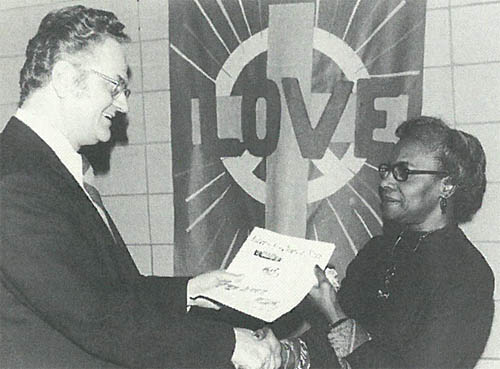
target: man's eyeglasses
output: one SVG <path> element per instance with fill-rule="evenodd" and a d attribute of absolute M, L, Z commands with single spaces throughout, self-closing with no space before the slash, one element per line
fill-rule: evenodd
<path fill-rule="evenodd" d="M 111 96 L 115 99 L 123 92 L 126 98 L 130 97 L 131 91 L 128 89 L 126 81 L 121 78 L 120 76 L 118 80 L 116 80 L 106 75 L 93 69 L 89 69 L 91 71 L 106 81 L 114 85 L 114 86 L 111 92 Z"/>
<path fill-rule="evenodd" d="M 388 175 L 390 171 L 395 179 L 400 182 L 404 182 L 407 181 L 409 175 L 427 174 L 431 174 L 448 175 L 448 171 L 423 170 L 412 170 L 407 168 L 406 164 L 402 162 L 399 162 L 391 165 L 389 164 L 383 163 L 379 165 L 378 170 L 381 179 L 385 179 Z"/>

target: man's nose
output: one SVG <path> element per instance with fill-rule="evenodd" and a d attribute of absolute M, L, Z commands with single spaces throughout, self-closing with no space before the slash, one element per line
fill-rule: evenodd
<path fill-rule="evenodd" d="M 390 187 L 396 184 L 397 181 L 396 180 L 394 177 L 393 173 L 391 171 L 387 171 L 389 172 L 386 172 L 384 177 L 381 178 L 380 187 Z"/>
<path fill-rule="evenodd" d="M 120 93 L 113 102 L 113 106 L 114 105 L 117 107 L 120 112 L 125 114 L 128 113 L 129 109 L 128 104 L 128 99 L 125 95 L 124 93 Z"/>

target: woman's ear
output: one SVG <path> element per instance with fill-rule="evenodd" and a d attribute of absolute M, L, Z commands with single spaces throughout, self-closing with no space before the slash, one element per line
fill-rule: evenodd
<path fill-rule="evenodd" d="M 453 195 L 455 191 L 457 186 L 451 182 L 453 181 L 449 175 L 441 180 L 441 197 L 448 199 L 449 198 Z"/>

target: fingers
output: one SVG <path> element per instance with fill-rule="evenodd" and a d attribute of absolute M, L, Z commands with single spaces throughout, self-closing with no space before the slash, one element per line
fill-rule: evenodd
<path fill-rule="evenodd" d="M 216 270 L 214 271 L 208 272 L 200 274 L 192 278 L 188 282 L 187 288 L 187 292 L 188 298 L 192 299 L 199 296 L 204 294 L 207 291 L 213 288 L 215 288 L 222 283 L 240 283 L 243 276 L 236 274 L 227 272 L 223 270 Z"/>
<path fill-rule="evenodd" d="M 272 356 L 270 357 L 266 360 L 265 360 L 263 368 L 266 369 L 277 369 L 274 366 L 273 358 Z"/>
<path fill-rule="evenodd" d="M 189 303 L 189 305 L 194 306 L 216 310 L 220 310 L 221 309 L 221 305 L 215 301 L 211 299 L 205 297 L 199 296 L 195 296 L 197 297 L 191 297 Z"/>
<path fill-rule="evenodd" d="M 335 339 L 335 335 L 334 334 L 330 332 L 330 333 L 327 334 L 328 341 L 329 341 L 331 345 L 332 345 Z"/>
<path fill-rule="evenodd" d="M 280 345 L 276 338 L 270 329 L 259 332 L 259 337 L 257 337 L 257 333 L 246 329 L 238 328 L 234 328 L 236 344 L 232 359 L 233 364 L 238 368 L 253 369 L 278 369 L 281 363 L 280 350 L 276 347 Z M 260 335 L 265 335 L 265 337 L 260 337 Z"/>
<path fill-rule="evenodd" d="M 241 275 L 243 274 L 239 274 L 226 271 L 228 270 L 222 269 L 217 269 L 219 270 L 214 270 L 208 273 L 210 273 L 223 277 L 230 277 L 235 278 L 243 276 Z"/>
<path fill-rule="evenodd" d="M 275 367 L 278 368 L 281 366 L 281 344 L 279 341 L 276 337 L 273 331 L 269 328 L 267 330 L 267 334 L 266 339 L 270 340 L 271 348 L 273 356 Z"/>
<path fill-rule="evenodd" d="M 269 327 L 264 327 L 254 332 L 255 338 L 265 344 L 268 350 L 267 357 L 264 363 L 264 368 L 275 369 L 280 367 L 281 363 L 281 345 L 274 333 Z"/>
<path fill-rule="evenodd" d="M 267 369 L 277 369 L 280 367 L 281 363 L 281 359 L 278 360 L 276 356 L 271 352 L 271 353 L 264 362 L 264 363 L 262 368 Z"/>
<path fill-rule="evenodd" d="M 229 281 L 232 283 L 239 283 L 243 280 L 244 276 L 241 274 L 237 274 L 228 272 L 224 270 L 219 270 L 211 272 L 213 276 L 214 276 L 216 280 L 216 284 L 217 284 L 222 281 Z"/>
<path fill-rule="evenodd" d="M 262 340 L 266 338 L 267 334 L 270 329 L 271 328 L 266 327 L 262 327 L 264 328 L 259 329 L 254 332 L 254 336 L 259 340 Z"/>
<path fill-rule="evenodd" d="M 314 269 L 314 273 L 318 281 L 318 285 L 320 285 L 324 282 L 328 282 L 328 280 L 326 276 L 324 271 L 317 265 L 315 265 Z"/>

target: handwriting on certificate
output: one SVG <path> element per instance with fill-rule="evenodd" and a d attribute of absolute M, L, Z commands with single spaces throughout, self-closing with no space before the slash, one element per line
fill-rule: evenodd
<path fill-rule="evenodd" d="M 263 238 L 261 234 L 255 234 L 252 232 L 247 241 L 260 245 L 269 249 L 275 249 L 279 253 L 271 253 L 257 249 L 254 251 L 254 255 L 274 261 L 278 262 L 282 260 L 279 254 L 286 254 L 301 257 L 310 257 L 314 259 L 321 260 L 323 254 L 319 251 L 313 248 L 305 249 L 298 248 L 296 244 L 285 243 L 271 242 Z M 307 241 L 306 239 L 301 241 Z"/>
<path fill-rule="evenodd" d="M 242 246 L 228 268 L 229 272 L 244 276 L 236 280 L 223 280 L 214 288 L 206 292 L 205 296 L 260 319 L 271 322 L 295 307 L 305 296 L 316 282 L 313 270 L 315 265 L 324 268 L 335 248 L 335 244 L 309 240 L 283 235 L 260 228 L 255 228 Z"/>

